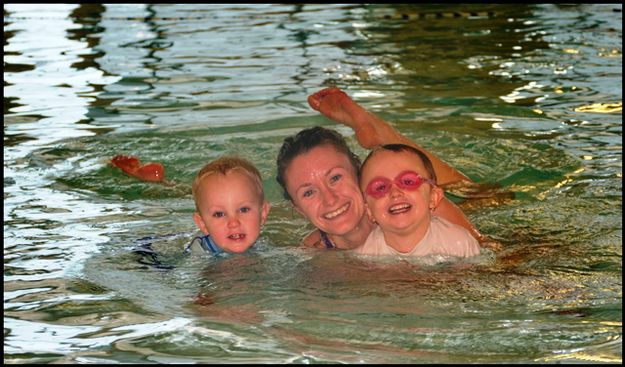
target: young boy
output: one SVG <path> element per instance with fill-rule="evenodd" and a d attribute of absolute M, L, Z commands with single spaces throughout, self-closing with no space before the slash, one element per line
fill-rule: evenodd
<path fill-rule="evenodd" d="M 232 253 L 243 253 L 254 244 L 260 235 L 261 226 L 265 223 L 270 207 L 269 203 L 265 199 L 260 173 L 250 162 L 241 158 L 229 156 L 225 156 L 211 162 L 204 166 L 198 173 L 193 183 L 192 191 L 196 207 L 196 211 L 193 216 L 195 223 L 205 236 L 200 238 L 200 243 L 205 251 L 216 253 L 224 251 Z M 187 248 L 184 252 L 189 252 L 194 241 Z"/>
<path fill-rule="evenodd" d="M 468 257 L 480 254 L 479 243 L 467 229 L 431 214 L 445 195 L 443 190 L 436 185 L 436 178 L 432 164 L 426 155 L 414 147 L 402 144 L 387 144 L 373 150 L 362 164 L 360 186 L 367 204 L 367 213 L 378 225 L 372 230 L 364 244 L 353 250 L 357 253 L 371 255 L 398 255 L 413 256 L 444 255 L 462 257 Z"/>

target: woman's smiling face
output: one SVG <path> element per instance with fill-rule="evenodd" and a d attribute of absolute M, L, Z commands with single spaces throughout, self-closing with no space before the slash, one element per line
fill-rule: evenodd
<path fill-rule="evenodd" d="M 293 159 L 285 173 L 287 190 L 297 211 L 306 217 L 315 227 L 329 234 L 340 236 L 347 234 L 355 229 L 363 218 L 366 212 L 363 197 L 358 184 L 356 171 L 348 157 L 328 144 L 315 147 Z"/>

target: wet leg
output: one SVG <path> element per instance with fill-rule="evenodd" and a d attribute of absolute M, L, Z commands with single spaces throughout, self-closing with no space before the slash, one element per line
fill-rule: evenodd
<path fill-rule="evenodd" d="M 338 88 L 327 88 L 315 93 L 307 98 L 310 106 L 332 120 L 350 127 L 354 130 L 357 140 L 362 147 L 369 149 L 382 144 L 402 143 L 413 146 L 425 153 L 432 162 L 440 185 L 462 182 L 469 184 L 475 183 L 466 176 L 449 165 L 433 154 L 399 133 L 387 122 L 366 110 L 351 99 L 348 95 Z"/>

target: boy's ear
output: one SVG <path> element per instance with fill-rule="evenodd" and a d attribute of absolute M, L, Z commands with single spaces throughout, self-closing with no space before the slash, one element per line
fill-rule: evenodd
<path fill-rule="evenodd" d="M 201 216 L 198 212 L 194 212 L 193 217 L 193 219 L 197 226 L 201 231 L 203 233 L 206 235 L 209 235 L 208 231 L 204 222 Z"/>
<path fill-rule="evenodd" d="M 368 218 L 371 222 L 377 223 L 367 203 L 365 201 L 365 207 Z"/>
<path fill-rule="evenodd" d="M 429 206 L 430 211 L 434 211 L 437 208 L 441 201 L 444 197 L 444 190 L 441 188 L 437 186 L 432 186 L 431 192 L 430 195 L 430 201 Z"/>
<path fill-rule="evenodd" d="M 268 216 L 271 206 L 269 202 L 265 201 L 264 201 L 262 205 L 261 212 L 261 225 L 264 225 Z"/>

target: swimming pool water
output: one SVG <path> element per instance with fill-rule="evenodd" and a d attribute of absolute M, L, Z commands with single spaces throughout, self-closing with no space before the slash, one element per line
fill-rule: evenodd
<path fill-rule="evenodd" d="M 622 4 L 437 5 L 361 4 L 243 5 L 5 4 L 4 113 L 4 357 L 5 363 L 503 363 L 622 362 Z M 285 202 L 275 181 L 275 158 L 283 139 L 306 127 L 321 125 L 338 129 L 361 157 L 366 156 L 347 127 L 337 126 L 308 107 L 305 97 L 327 86 L 339 86 L 362 105 L 478 182 L 498 183 L 515 194 L 511 200 L 467 199 L 451 195 L 481 231 L 499 240 L 504 246 L 465 263 L 428 266 L 413 262 L 369 262 L 346 253 L 298 249 L 297 243 L 312 227 Z M 195 232 L 190 185 L 198 169 L 211 159 L 234 151 L 259 166 L 272 208 L 260 242 L 247 254 L 217 258 L 200 255 L 181 257 L 181 250 Z M 107 163 L 117 153 L 163 163 L 172 186 L 138 182 Z M 163 268 L 131 251 L 149 236 Z"/>

